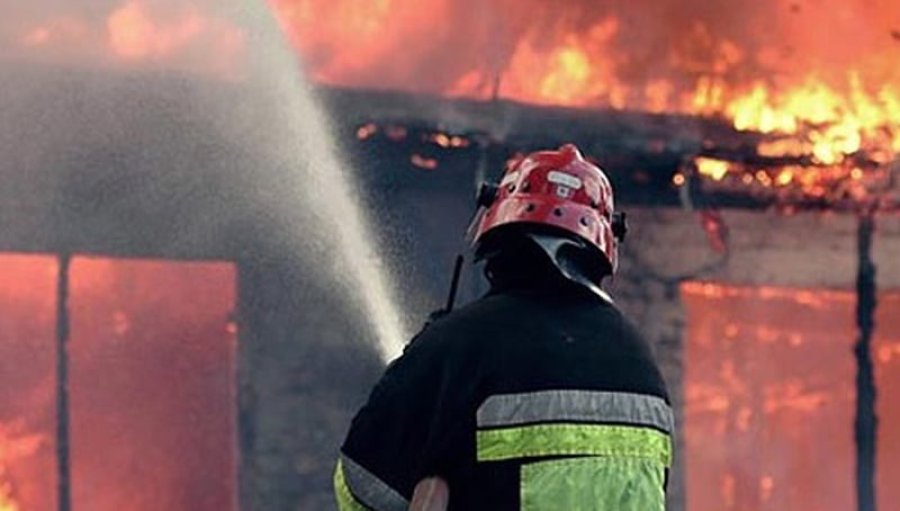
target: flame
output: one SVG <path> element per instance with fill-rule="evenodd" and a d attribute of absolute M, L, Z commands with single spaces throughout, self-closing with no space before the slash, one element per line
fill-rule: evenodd
<path fill-rule="evenodd" d="M 758 194 L 773 196 L 781 202 L 810 199 L 819 199 L 832 204 L 857 204 L 872 200 L 892 187 L 889 164 L 897 158 L 900 147 L 900 112 L 897 108 L 900 89 L 888 84 L 875 88 L 866 87 L 857 71 L 847 71 L 844 90 L 832 86 L 814 76 L 779 94 L 760 82 L 754 84 L 749 91 L 726 104 L 724 110 L 737 131 L 750 131 L 770 136 L 756 146 L 756 155 L 762 159 L 759 164 L 748 164 L 740 157 L 733 161 L 703 157 L 693 159 L 698 173 L 725 189 L 756 189 Z"/>
<path fill-rule="evenodd" d="M 88 27 L 83 21 L 76 18 L 63 16 L 25 29 L 18 41 L 23 47 L 35 49 L 50 46 L 54 44 L 67 45 L 87 39 L 89 31 Z"/>
<path fill-rule="evenodd" d="M 12 484 L 5 480 L 7 475 L 5 469 L 0 468 L 0 511 L 20 511 L 19 505 L 13 496 L 13 489 Z"/>
<path fill-rule="evenodd" d="M 376 85 L 413 89 L 418 85 L 402 82 L 435 64 L 421 57 L 431 54 L 450 64 L 454 70 L 432 92 L 462 91 L 461 84 L 471 85 L 472 96 L 492 80 L 491 73 L 503 75 L 503 96 L 528 102 L 567 105 L 621 106 L 638 109 L 731 114 L 737 125 L 772 129 L 796 126 L 797 120 L 830 121 L 842 116 L 847 106 L 863 120 L 879 116 L 873 107 L 882 102 L 896 106 L 896 96 L 889 87 L 885 98 L 864 88 L 863 74 L 884 77 L 878 85 L 890 84 L 892 59 L 895 41 L 889 27 L 900 18 L 900 8 L 881 1 L 875 8 L 862 1 L 841 2 L 830 12 L 822 7 L 799 14 L 799 2 L 787 10 L 780 2 L 765 2 L 739 10 L 750 19 L 733 19 L 705 3 L 693 11 L 675 2 L 659 1 L 658 11 L 681 7 L 684 14 L 672 12 L 673 26 L 649 23 L 641 6 L 591 8 L 589 1 L 571 2 L 566 9 L 552 9 L 527 1 L 492 0 L 476 7 L 463 2 L 456 6 L 445 0 L 383 0 L 361 3 L 350 0 L 274 0 L 272 5 L 316 76 L 330 83 L 361 86 Z M 848 33 L 884 28 L 881 37 L 839 46 L 820 35 L 824 27 L 835 26 Z M 863 70 L 847 72 L 851 87 L 840 91 L 832 85 L 832 75 L 855 61 Z M 639 34 L 649 43 L 668 44 L 649 56 L 650 49 L 632 44 Z M 754 20 L 761 25 L 757 34 L 740 34 L 734 29 Z M 772 44 L 771 30 L 782 24 L 781 45 Z M 517 18 L 505 10 L 512 8 L 531 12 Z M 467 26 L 460 23 L 464 9 L 472 12 Z M 478 54 L 496 54 L 487 64 Z M 643 76 L 630 76 L 642 65 Z M 371 83 L 370 77 L 381 75 L 381 82 Z M 769 80 L 778 71 L 779 84 Z M 807 56 L 796 56 L 797 50 L 807 51 Z"/>
<path fill-rule="evenodd" d="M 34 6 L 19 16 L 13 16 L 10 26 L 17 27 L 16 41 L 20 49 L 25 49 L 30 58 L 74 62 L 89 66 L 105 65 L 150 65 L 215 75 L 229 79 L 238 75 L 244 59 L 245 35 L 235 21 L 230 19 L 209 0 L 168 1 L 126 0 L 111 3 L 105 8 L 85 9 L 75 5 L 62 10 L 43 5 L 44 0 L 37 0 Z M 32 20 L 27 14 L 36 11 L 42 19 Z M 16 21 L 18 17 L 28 20 L 21 29 Z M 0 26 L 0 38 L 5 34 Z"/>
<path fill-rule="evenodd" d="M 852 508 L 853 488 L 851 481 L 840 477 L 808 478 L 822 469 L 818 446 L 827 443 L 833 454 L 829 467 L 836 469 L 835 474 L 850 474 L 853 466 L 854 362 L 850 352 L 857 333 L 853 312 L 856 299 L 852 290 L 743 286 L 694 281 L 682 284 L 679 290 L 687 313 L 684 360 L 684 432 L 686 452 L 685 474 L 688 491 L 687 508 L 695 510 L 752 509 L 797 509 L 842 510 Z M 878 326 L 874 341 L 877 387 L 887 395 L 900 385 L 895 368 L 900 354 L 900 324 L 897 320 L 900 297 L 896 292 L 879 293 Z M 900 433 L 896 427 L 899 409 L 890 399 L 877 403 L 881 425 L 878 457 L 885 462 L 883 482 L 896 472 L 896 456 L 890 455 Z M 723 477 L 722 492 L 708 491 L 711 482 Z M 879 494 L 879 505 L 888 505 L 894 495 Z"/>
<path fill-rule="evenodd" d="M 157 261 L 128 261 L 75 257 L 72 262 L 70 280 L 71 329 L 69 386 L 74 508 L 95 510 L 194 509 L 233 509 L 233 455 L 234 429 L 229 414 L 233 404 L 233 357 L 238 326 L 229 318 L 235 298 L 233 270 L 228 264 L 207 262 L 177 263 Z M 0 306 L 6 312 L 0 319 L 0 358 L 4 363 L 0 383 L 4 390 L 0 405 L 0 511 L 42 511 L 56 508 L 55 363 L 56 295 L 58 259 L 51 256 L 0 254 Z M 129 406 L 139 394 L 142 406 Z M 167 380 L 180 382 L 174 386 L 159 385 Z"/>
<path fill-rule="evenodd" d="M 879 361 L 884 364 L 891 362 L 894 357 L 900 358 L 900 342 L 888 342 L 881 345 L 877 351 L 877 357 Z"/>
<path fill-rule="evenodd" d="M 387 88 L 393 88 L 400 69 L 411 67 L 413 62 L 418 61 L 424 66 L 428 66 L 423 46 L 409 43 L 428 38 L 432 33 L 433 28 L 448 17 L 449 0 L 429 0 L 425 6 L 420 0 L 376 0 L 361 2 L 354 0 L 270 0 L 285 31 L 306 59 L 310 74 L 321 83 Z M 389 67 L 382 70 L 380 79 L 371 73 L 375 63 Z M 417 83 L 410 81 L 405 88 L 416 89 Z"/>
<path fill-rule="evenodd" d="M 775 486 L 775 481 L 773 477 L 769 475 L 766 475 L 760 478 L 760 501 L 765 502 L 771 498 L 772 492 Z"/>
<path fill-rule="evenodd" d="M 28 432 L 23 421 L 19 420 L 11 423 L 0 423 L 0 511 L 21 511 L 20 503 L 17 497 L 16 484 L 10 468 L 35 455 L 39 449 L 46 445 L 48 438 L 44 434 Z"/>
<path fill-rule="evenodd" d="M 28 34 L 23 37 L 22 42 L 27 46 L 39 46 L 48 42 L 51 37 L 51 32 L 50 28 L 41 26 L 42 27 L 37 27 L 28 32 Z"/>
<path fill-rule="evenodd" d="M 711 158 L 700 157 L 695 160 L 696 165 L 699 173 L 718 181 L 722 179 L 728 174 L 730 165 L 729 162 Z"/>
<path fill-rule="evenodd" d="M 884 164 L 900 150 L 900 73 L 894 69 L 900 8 L 890 2 L 828 0 L 814 9 L 801 2 L 764 1 L 726 9 L 700 1 L 660 0 L 648 17 L 647 6 L 627 4 L 598 7 L 586 0 L 568 2 L 563 10 L 532 1 L 493 0 L 478 3 L 443 0 L 269 0 L 282 26 L 304 59 L 311 76 L 322 83 L 408 90 L 485 98 L 492 91 L 505 98 L 540 104 L 672 112 L 729 118 L 736 130 L 785 135 L 758 148 L 761 155 L 806 155 L 814 165 L 839 165 L 861 152 Z M 67 14 L 26 27 L 18 38 L 24 47 L 44 47 L 103 39 L 110 53 L 125 62 L 172 60 L 206 40 L 219 51 L 206 53 L 223 62 L 244 43 L 236 23 L 216 17 L 212 0 L 190 0 L 178 3 L 123 0 L 106 11 L 103 37 L 88 33 L 97 27 L 85 14 Z M 774 182 L 784 187 L 800 183 L 784 175 Z"/>
<path fill-rule="evenodd" d="M 748 154 L 710 151 L 686 166 L 694 166 L 708 189 L 747 192 L 785 203 L 810 201 L 830 206 L 876 202 L 893 186 L 890 167 L 900 153 L 900 71 L 894 64 L 900 45 L 900 4 L 884 0 L 825 0 L 813 7 L 804 0 L 769 0 L 722 5 L 699 0 L 661 0 L 652 3 L 573 0 L 562 7 L 532 0 L 372 0 L 269 0 L 284 30 L 304 60 L 310 77 L 323 84 L 413 91 L 486 99 L 495 97 L 537 104 L 683 114 L 728 120 L 736 131 L 762 135 Z M 238 21 L 218 15 L 215 0 L 156 1 L 120 0 L 90 15 L 76 10 L 16 25 L 15 40 L 32 55 L 100 43 L 104 48 L 90 51 L 126 65 L 161 65 L 210 71 L 227 76 L 238 75 L 244 39 Z M 674 176 L 673 187 L 685 184 L 685 177 Z M 362 130 L 360 140 L 373 135 Z"/>
<path fill-rule="evenodd" d="M 189 2 L 172 12 L 166 12 L 145 0 L 130 0 L 111 11 L 106 20 L 106 37 L 109 51 L 124 62 L 146 62 L 179 63 L 181 67 L 209 71 L 227 77 L 238 74 L 237 63 L 241 60 L 244 42 L 244 33 L 231 22 L 211 14 L 208 7 L 201 2 Z M 203 58 L 195 58 L 197 53 L 202 53 Z"/>
<path fill-rule="evenodd" d="M 438 166 L 438 162 L 436 159 L 425 157 L 421 155 L 417 154 L 413 154 L 410 158 L 410 163 L 415 166 L 427 170 L 435 170 Z"/>
<path fill-rule="evenodd" d="M 273 4 L 312 72 L 322 82 L 352 86 L 394 88 L 480 98 L 499 97 L 537 104 L 640 110 L 656 113 L 676 113 L 728 119 L 736 131 L 765 134 L 755 151 L 766 161 L 751 166 L 742 158 L 701 159 L 695 162 L 701 177 L 723 185 L 767 192 L 786 202 L 811 198 L 831 201 L 864 201 L 886 186 L 885 168 L 900 151 L 900 74 L 893 65 L 900 40 L 896 27 L 900 22 L 900 8 L 893 3 L 827 0 L 814 8 L 801 1 L 788 3 L 772 0 L 723 9 L 705 2 L 657 1 L 653 9 L 635 4 L 599 5 L 585 1 L 568 2 L 565 9 L 551 8 L 529 1 L 493 0 L 472 5 L 466 2 L 451 5 L 447 0 L 428 0 L 412 14 L 409 0 L 384 0 L 357 5 L 349 0 L 277 0 Z M 675 176 L 673 186 L 684 185 L 684 177 Z"/>
<path fill-rule="evenodd" d="M 841 163 L 849 156 L 864 148 L 897 151 L 900 147 L 900 117 L 896 108 L 899 90 L 886 84 L 873 92 L 867 90 L 857 72 L 849 71 L 846 77 L 847 88 L 845 94 L 814 77 L 807 78 L 804 83 L 775 96 L 763 83 L 757 83 L 750 92 L 737 98 L 728 105 L 726 110 L 738 130 L 750 130 L 766 133 L 778 132 L 797 136 L 782 146 L 780 151 L 772 147 L 762 148 L 763 154 L 812 154 L 816 163 L 831 165 Z"/>
<path fill-rule="evenodd" d="M 426 136 L 425 139 L 444 149 L 455 148 L 464 148 L 470 145 L 470 140 L 464 137 L 456 135 L 452 135 L 441 132 L 437 132 Z"/>
<path fill-rule="evenodd" d="M 176 49 L 182 47 L 204 30 L 205 21 L 195 10 L 189 10 L 184 17 L 170 26 L 160 24 L 155 21 L 142 2 L 133 0 L 112 11 L 107 21 L 110 48 L 118 55 L 126 59 L 138 59 L 148 57 L 158 57 L 167 55 Z"/>
<path fill-rule="evenodd" d="M 505 96 L 542 104 L 563 104 L 573 106 L 587 105 L 601 101 L 615 108 L 625 108 L 627 89 L 615 79 L 615 61 L 609 57 L 608 44 L 618 31 L 619 21 L 611 16 L 595 24 L 584 34 L 567 34 L 560 45 L 547 49 L 541 49 L 541 39 L 525 39 L 520 41 L 503 76 Z M 662 94 L 664 90 L 656 90 L 657 95 Z"/>
<path fill-rule="evenodd" d="M 357 129 L 356 137 L 360 140 L 365 140 L 376 134 L 378 131 L 378 126 L 373 123 L 367 123 Z"/>

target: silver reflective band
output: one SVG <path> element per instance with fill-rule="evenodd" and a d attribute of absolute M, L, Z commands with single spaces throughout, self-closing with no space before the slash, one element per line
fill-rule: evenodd
<path fill-rule="evenodd" d="M 534 423 L 567 421 L 605 423 L 621 423 L 653 427 L 671 434 L 674 428 L 674 421 L 671 408 L 662 398 L 643 394 L 600 391 L 566 390 L 551 390 L 529 393 L 490 396 L 479 408 L 477 414 L 477 424 L 479 428 Z"/>
<path fill-rule="evenodd" d="M 410 503 L 400 494 L 377 477 L 342 453 L 341 458 L 345 480 L 353 495 L 364 505 L 377 511 L 407 511 Z"/>

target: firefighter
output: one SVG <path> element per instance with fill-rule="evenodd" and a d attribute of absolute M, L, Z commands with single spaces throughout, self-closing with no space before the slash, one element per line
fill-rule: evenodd
<path fill-rule="evenodd" d="M 339 457 L 334 482 L 340 510 L 398 511 L 407 509 L 580 511 L 663 511 L 666 481 L 672 458 L 673 417 L 666 388 L 646 342 L 616 308 L 600 282 L 617 270 L 617 246 L 625 234 L 624 216 L 614 212 L 612 187 L 601 169 L 585 160 L 573 144 L 556 150 L 537 152 L 510 162 L 498 187 L 483 187 L 479 200 L 483 208 L 474 232 L 475 258 L 483 260 L 491 291 L 477 301 L 429 323 L 389 368 L 353 421 Z"/>

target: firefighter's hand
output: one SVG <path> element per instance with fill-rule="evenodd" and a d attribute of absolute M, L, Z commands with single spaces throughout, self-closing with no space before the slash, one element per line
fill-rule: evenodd
<path fill-rule="evenodd" d="M 416 485 L 410 505 L 409 511 L 446 511 L 449 503 L 449 489 L 447 483 L 442 479 L 438 477 L 431 477 L 421 481 Z"/>
<path fill-rule="evenodd" d="M 440 309 L 434 311 L 430 313 L 427 321 L 426 326 L 431 323 L 440 319 L 447 315 L 448 313 L 446 309 Z"/>
<path fill-rule="evenodd" d="M 447 314 L 446 310 L 442 309 L 431 312 L 429 316 L 423 327 L 421 331 L 415 336 L 404 346 L 403 353 L 405 354 L 408 349 L 416 342 L 421 334 L 434 322 L 441 318 Z"/>

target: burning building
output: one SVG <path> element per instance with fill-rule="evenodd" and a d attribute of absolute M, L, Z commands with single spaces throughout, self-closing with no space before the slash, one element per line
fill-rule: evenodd
<path fill-rule="evenodd" d="M 671 484 L 671 509 L 749 511 L 854 508 L 858 485 L 885 510 L 900 496 L 890 483 L 900 451 L 900 378 L 897 157 L 900 146 L 900 77 L 894 63 L 900 46 L 900 7 L 891 2 L 772 0 L 761 2 L 564 2 L 411 0 L 271 0 L 271 5 L 310 77 L 357 189 L 411 326 L 440 304 L 451 264 L 471 214 L 473 190 L 517 153 L 574 141 L 608 171 L 634 227 L 611 292 L 654 345 L 672 390 L 680 425 L 678 457 Z M 345 210 L 304 199 L 303 187 L 327 190 L 334 169 L 320 160 L 278 157 L 286 106 L 284 85 L 269 74 L 253 79 L 259 38 L 241 24 L 240 16 L 209 1 L 137 0 L 61 4 L 47 0 L 23 6 L 1 22 L 0 195 L 0 347 L 4 393 L 0 399 L 0 511 L 45 511 L 69 501 L 72 509 L 275 510 L 328 508 L 333 457 L 349 418 L 382 365 L 368 308 L 346 297 L 343 271 L 323 262 L 334 258 L 334 245 L 315 236 L 323 222 L 353 223 Z M 470 300 L 485 288 L 475 267 L 464 279 L 461 297 Z M 324 181 L 299 181 L 294 166 L 321 167 Z M 874 411 L 878 435 L 866 420 Z M 865 472 L 874 456 L 877 472 Z"/>

